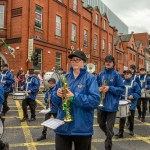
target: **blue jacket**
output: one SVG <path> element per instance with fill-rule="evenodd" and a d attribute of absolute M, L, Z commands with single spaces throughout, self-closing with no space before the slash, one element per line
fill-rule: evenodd
<path fill-rule="evenodd" d="M 94 113 L 94 109 L 97 108 L 97 107 L 100 102 L 100 94 L 98 88 L 97 82 L 95 77 L 91 74 L 87 72 L 87 67 L 85 66 L 84 68 L 80 69 L 80 73 L 78 77 L 76 78 L 74 77 L 73 72 L 73 68 L 71 67 L 70 71 L 71 72 L 65 75 L 68 81 L 68 85 L 70 89 L 74 94 L 73 103 L 72 101 L 70 109 L 71 113 L 72 118 L 73 116 L 73 121 L 68 123 L 67 122 L 63 125 L 59 127 L 55 130 L 56 134 L 65 135 L 71 135 L 69 136 L 76 135 L 92 135 L 93 133 L 93 125 Z M 57 91 L 59 87 L 60 89 L 60 82 L 58 82 L 55 87 L 53 92 L 52 93 L 52 98 L 51 98 L 53 103 L 59 106 L 59 108 L 57 118 L 62 119 L 65 115 L 64 111 L 62 109 L 62 102 L 61 98 L 57 96 Z"/>
<path fill-rule="evenodd" d="M 2 110 L 2 105 L 4 101 L 4 91 L 3 86 L 0 82 L 0 114 Z"/>
<path fill-rule="evenodd" d="M 4 84 L 3 85 L 4 89 L 4 93 L 10 93 L 12 84 L 14 83 L 14 75 L 8 70 L 4 70 L 6 71 L 2 71 L 0 75 L 0 82 L 5 81 L 7 82 Z"/>
<path fill-rule="evenodd" d="M 46 105 L 46 109 L 50 108 L 49 107 L 49 103 L 47 103 L 47 99 L 49 99 L 51 98 L 51 96 L 53 88 L 49 88 L 46 92 L 44 100 Z M 58 111 L 58 106 L 54 105 L 51 100 L 50 101 L 51 109 L 50 113 L 57 113 Z"/>
<path fill-rule="evenodd" d="M 122 77 L 118 72 L 113 69 L 115 68 L 107 69 L 105 67 L 104 71 L 100 72 L 97 77 L 98 86 L 101 87 L 103 83 L 104 80 L 108 81 L 107 82 L 107 86 L 109 86 L 109 88 L 108 92 L 106 92 L 105 98 L 103 102 L 104 107 L 98 107 L 98 109 L 109 112 L 117 112 L 118 110 L 119 100 L 122 93 L 124 92 L 125 88 Z"/>
<path fill-rule="evenodd" d="M 134 98 L 135 99 L 129 99 L 131 102 L 130 110 L 135 110 L 137 104 L 137 100 L 141 97 L 141 89 L 139 85 L 136 81 L 134 81 L 132 86 L 133 87 L 129 88 L 128 92 L 128 96 L 132 95 Z M 130 79 L 125 79 L 124 85 L 126 86 L 126 85 L 130 86 L 133 79 L 132 80 L 132 76 Z M 121 100 L 125 100 L 125 97 L 123 96 L 121 96 Z M 125 90 L 124 93 L 123 95 L 125 95 Z"/>
<path fill-rule="evenodd" d="M 146 90 L 150 90 L 150 77 L 147 77 L 146 82 L 147 87 Z"/>
<path fill-rule="evenodd" d="M 147 75 L 145 74 L 143 74 L 139 76 L 141 87 L 141 89 L 145 89 L 145 87 L 147 84 Z M 140 81 L 144 81 L 143 83 Z M 144 80 L 145 78 L 145 81 Z"/>
<path fill-rule="evenodd" d="M 40 83 L 38 77 L 35 75 L 31 77 L 29 75 L 27 78 L 24 85 L 24 90 L 28 90 L 27 91 L 31 90 L 31 93 L 26 97 L 31 99 L 34 100 L 36 99 L 36 95 L 39 89 Z M 27 81 L 29 83 L 27 88 Z"/>
<path fill-rule="evenodd" d="M 132 75 L 132 80 L 135 80 L 139 85 L 141 89 L 141 85 L 140 81 L 139 76 L 137 76 L 134 72 Z"/>

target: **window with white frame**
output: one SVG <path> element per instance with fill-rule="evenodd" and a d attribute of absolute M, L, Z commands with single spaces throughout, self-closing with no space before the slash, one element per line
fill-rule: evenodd
<path fill-rule="evenodd" d="M 77 0 L 73 0 L 73 10 L 76 11 L 77 11 Z"/>
<path fill-rule="evenodd" d="M 72 24 L 72 32 L 71 41 L 76 42 L 76 32 L 77 28 L 75 24 Z"/>
<path fill-rule="evenodd" d="M 61 17 L 57 15 L 56 18 L 56 34 L 57 36 L 61 36 L 61 32 L 62 32 L 61 28 L 62 24 L 62 18 Z"/>
<path fill-rule="evenodd" d="M 56 62 L 55 66 L 56 68 L 60 68 L 61 66 L 62 54 L 58 52 L 56 52 Z"/>
<path fill-rule="evenodd" d="M 42 70 L 42 49 L 38 48 L 35 48 L 35 52 L 38 53 L 38 64 L 35 66 L 34 67 L 35 70 Z"/>
<path fill-rule="evenodd" d="M 88 31 L 86 30 L 84 30 L 84 46 L 86 46 L 87 48 L 88 44 Z"/>
<path fill-rule="evenodd" d="M 0 28 L 4 28 L 4 5 L 0 5 Z"/>
<path fill-rule="evenodd" d="M 35 13 L 35 27 L 37 27 L 41 29 L 42 29 L 42 17 L 43 11 L 41 7 L 40 6 L 36 6 Z"/>
<path fill-rule="evenodd" d="M 102 42 L 102 52 L 105 52 L 105 39 L 103 39 Z"/>
<path fill-rule="evenodd" d="M 94 50 L 97 50 L 98 46 L 97 48 L 98 44 L 98 36 L 96 35 L 94 35 Z"/>
<path fill-rule="evenodd" d="M 95 24 L 98 25 L 99 18 L 97 13 L 96 15 L 95 18 L 96 16 L 95 20 Z"/>
<path fill-rule="evenodd" d="M 106 30 L 106 20 L 104 18 L 104 25 L 103 23 L 104 27 L 103 25 L 104 30 Z"/>

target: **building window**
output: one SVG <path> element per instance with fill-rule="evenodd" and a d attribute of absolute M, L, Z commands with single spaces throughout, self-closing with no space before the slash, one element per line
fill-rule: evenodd
<path fill-rule="evenodd" d="M 60 68 L 61 66 L 62 54 L 57 52 L 56 53 L 56 65 L 55 63 L 56 68 Z"/>
<path fill-rule="evenodd" d="M 35 15 L 35 27 L 37 27 L 41 29 L 42 29 L 42 12 L 43 14 L 42 9 L 40 6 L 36 6 Z"/>
<path fill-rule="evenodd" d="M 12 12 L 11 13 L 12 17 L 15 17 L 23 15 L 22 14 L 22 8 L 15 8 L 17 9 L 12 9 Z"/>
<path fill-rule="evenodd" d="M 105 39 L 103 39 L 102 42 L 102 52 L 105 52 Z"/>
<path fill-rule="evenodd" d="M 84 46 L 87 47 L 88 45 L 88 31 L 86 30 L 84 30 Z"/>
<path fill-rule="evenodd" d="M 76 28 L 77 28 L 75 24 L 72 24 L 72 34 L 71 41 L 76 42 Z"/>
<path fill-rule="evenodd" d="M 57 36 L 61 36 L 61 32 L 62 32 L 61 28 L 62 24 L 62 18 L 60 16 L 56 16 L 56 34 Z"/>
<path fill-rule="evenodd" d="M 76 11 L 77 11 L 77 0 L 73 0 L 73 10 Z"/>
<path fill-rule="evenodd" d="M 98 25 L 99 17 L 98 19 L 98 15 L 97 13 L 95 17 L 96 17 L 95 20 L 96 18 L 95 23 L 97 25 Z"/>
<path fill-rule="evenodd" d="M 33 65 L 35 70 L 42 70 L 42 50 L 38 48 L 35 48 L 35 53 L 39 54 L 38 55 L 38 61 L 37 65 L 34 66 L 34 63 Z"/>
<path fill-rule="evenodd" d="M 133 61 L 135 61 L 135 55 L 133 55 Z"/>
<path fill-rule="evenodd" d="M 94 35 L 94 50 L 97 50 L 98 46 L 97 48 L 98 44 L 98 36 L 96 35 Z"/>
<path fill-rule="evenodd" d="M 106 29 L 106 20 L 104 18 L 104 27 L 103 25 L 105 31 Z"/>
<path fill-rule="evenodd" d="M 0 5 L 0 28 L 4 28 L 4 5 Z"/>

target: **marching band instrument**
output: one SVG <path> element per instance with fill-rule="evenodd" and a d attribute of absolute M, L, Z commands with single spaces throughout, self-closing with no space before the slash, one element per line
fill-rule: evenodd
<path fill-rule="evenodd" d="M 66 117 L 65 115 L 64 120 L 66 122 L 71 122 L 72 121 L 72 117 L 70 113 L 70 106 L 71 102 L 70 104 L 70 99 L 68 99 L 66 95 L 67 93 L 68 88 L 69 89 L 66 77 L 64 76 L 60 76 L 60 86 L 63 92 L 62 103 L 64 112 L 66 113 Z"/>
<path fill-rule="evenodd" d="M 119 109 L 116 116 L 117 118 L 128 117 L 130 114 L 130 109 L 129 111 L 130 105 L 130 103 L 128 101 L 124 100 L 120 100 L 119 103 Z"/>
<path fill-rule="evenodd" d="M 101 95 L 101 100 L 99 106 L 102 107 L 104 106 L 104 101 L 106 93 L 107 92 L 103 92 L 102 90 Z M 102 88 L 103 88 L 107 85 L 107 81 L 105 79 L 103 82 Z"/>
<path fill-rule="evenodd" d="M 93 63 L 89 63 L 88 65 L 87 63 L 87 70 L 90 74 L 91 73 L 95 72 L 95 65 Z"/>
<path fill-rule="evenodd" d="M 21 93 L 17 92 L 19 93 L 13 93 L 13 100 L 24 100 L 26 98 L 26 94 L 22 92 L 23 93 L 19 92 Z"/>

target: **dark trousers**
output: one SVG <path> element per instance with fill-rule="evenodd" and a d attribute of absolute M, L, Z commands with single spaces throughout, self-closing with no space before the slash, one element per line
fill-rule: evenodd
<path fill-rule="evenodd" d="M 105 146 L 106 149 L 112 145 L 112 138 L 114 134 L 113 129 L 115 123 L 116 113 L 117 112 L 108 112 L 100 110 L 98 110 L 97 113 L 98 118 L 97 119 L 99 126 L 105 134 L 106 135 Z"/>
<path fill-rule="evenodd" d="M 51 116 L 52 114 L 54 118 L 56 118 L 57 114 L 57 113 L 49 113 L 45 114 L 45 121 L 51 118 Z M 43 128 L 42 135 L 45 135 L 46 137 L 47 131 L 47 127 L 44 126 Z"/>
<path fill-rule="evenodd" d="M 134 122 L 135 110 L 130 110 L 131 114 L 128 118 L 128 119 L 129 128 L 127 128 L 131 131 L 135 130 L 134 129 Z M 126 117 L 122 117 L 124 118 L 120 118 L 119 125 L 119 131 L 122 135 L 124 131 L 125 121 L 126 123 Z"/>
<path fill-rule="evenodd" d="M 56 134 L 55 140 L 56 146 L 55 144 L 56 150 L 72 150 L 72 144 L 74 141 L 74 144 L 75 150 L 91 150 L 91 143 L 92 135 L 88 136 L 70 136 L 58 135 Z"/>
<path fill-rule="evenodd" d="M 139 99 L 138 100 L 137 105 L 138 115 L 143 118 L 145 118 L 147 109 L 147 99 L 145 98 L 141 98 Z M 141 107 L 142 104 L 142 109 Z"/>
<path fill-rule="evenodd" d="M 24 118 L 28 118 L 27 107 L 28 106 L 29 106 L 31 113 L 31 118 L 35 118 L 36 114 L 35 116 L 36 101 L 29 98 L 27 98 L 23 100 L 22 103 L 23 114 Z"/>
<path fill-rule="evenodd" d="M 9 93 L 4 93 L 4 97 L 3 108 L 2 112 L 5 113 L 6 113 L 9 108 L 7 102 L 7 100 Z"/>

